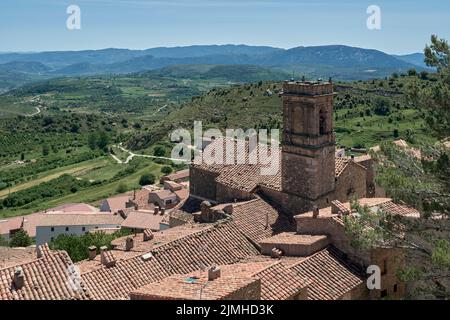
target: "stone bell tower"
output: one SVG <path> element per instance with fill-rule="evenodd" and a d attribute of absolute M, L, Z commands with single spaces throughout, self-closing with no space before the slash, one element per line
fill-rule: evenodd
<path fill-rule="evenodd" d="M 284 129 L 283 134 L 281 170 L 282 176 L 282 191 L 287 194 L 304 199 L 305 206 L 310 207 L 314 205 L 322 206 L 331 201 L 335 186 L 335 136 L 333 132 L 333 86 L 331 82 L 286 81 L 283 86 L 283 115 Z"/>

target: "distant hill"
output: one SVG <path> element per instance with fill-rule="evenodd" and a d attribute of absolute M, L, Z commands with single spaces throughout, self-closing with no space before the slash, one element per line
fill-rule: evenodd
<path fill-rule="evenodd" d="M 4 71 L 3 77 L 10 87 L 12 82 L 7 80 L 10 72 L 12 77 L 17 78 L 17 72 L 45 78 L 65 76 L 79 76 L 109 74 L 123 74 L 150 71 L 172 66 L 189 65 L 251 65 L 274 69 L 272 76 L 278 79 L 279 72 L 302 74 L 312 77 L 331 77 L 342 80 L 360 80 L 383 77 L 387 76 L 395 72 L 399 73 L 404 72 L 411 68 L 421 68 L 416 63 L 421 59 L 418 55 L 408 56 L 393 56 L 377 50 L 337 45 L 306 47 L 298 47 L 286 50 L 277 48 L 262 46 L 230 45 L 208 45 L 167 48 L 163 47 L 144 50 L 112 49 L 81 51 L 26 53 L 8 53 L 0 54 L 0 72 Z M 13 81 L 14 85 L 20 85 L 27 82 L 27 77 L 22 77 L 23 81 Z M 265 75 L 261 80 L 265 80 L 270 73 L 265 70 Z M 239 74 L 243 75 L 239 70 L 234 69 Z M 228 73 L 233 70 L 227 69 Z"/>
<path fill-rule="evenodd" d="M 31 73 L 35 73 L 42 74 L 47 73 L 51 71 L 51 68 L 39 62 L 29 61 L 12 61 L 4 64 L 0 64 L 0 70 L 3 71 L 16 72 Z"/>
<path fill-rule="evenodd" d="M 154 75 L 164 77 L 199 79 L 222 79 L 224 80 L 238 83 L 271 80 L 277 81 L 287 79 L 290 77 L 289 73 L 283 70 L 279 70 L 272 68 L 265 68 L 260 66 L 250 65 L 177 65 L 175 66 L 171 66 L 145 73 L 147 75 Z"/>
<path fill-rule="evenodd" d="M 428 68 L 424 61 L 425 57 L 426 56 L 422 53 L 411 53 L 413 54 L 401 55 L 394 55 L 394 57 L 408 63 L 424 68 Z"/>

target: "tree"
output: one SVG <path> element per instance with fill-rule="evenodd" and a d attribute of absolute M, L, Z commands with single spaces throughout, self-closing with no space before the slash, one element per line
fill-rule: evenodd
<path fill-rule="evenodd" d="M 99 135 L 98 134 L 98 139 L 97 144 L 98 148 L 106 152 L 107 152 L 107 146 L 109 142 L 109 138 L 105 131 L 101 131 Z"/>
<path fill-rule="evenodd" d="M 450 134 L 450 76 L 449 55 L 450 51 L 448 42 L 443 39 L 439 39 L 435 34 L 431 38 L 431 44 L 424 49 L 425 57 L 425 61 L 428 66 L 438 68 L 437 80 L 432 82 L 430 80 L 425 87 L 416 81 L 408 87 L 407 96 L 411 102 L 417 107 L 428 111 L 426 121 L 439 137 L 448 137 Z"/>
<path fill-rule="evenodd" d="M 165 175 L 167 175 L 173 172 L 173 171 L 172 167 L 168 166 L 164 166 L 161 168 L 161 172 Z"/>
<path fill-rule="evenodd" d="M 107 234 L 104 232 L 98 232 L 88 233 L 80 236 L 72 235 L 67 235 L 63 234 L 58 236 L 50 245 L 51 249 L 56 250 L 65 250 L 69 255 L 73 262 L 77 262 L 88 258 L 88 250 L 89 246 L 97 246 L 97 252 L 101 246 L 106 246 L 111 250 L 111 242 L 115 239 L 121 237 L 126 236 L 130 234 L 130 232 L 125 230 L 121 230 L 111 234 Z"/>
<path fill-rule="evenodd" d="M 48 144 L 47 146 L 46 144 L 42 146 L 42 152 L 43 156 L 47 156 L 48 155 L 50 150 Z"/>
<path fill-rule="evenodd" d="M 32 240 L 31 239 L 25 230 L 21 229 L 15 233 L 11 239 L 9 243 L 10 247 L 27 247 L 31 245 L 32 244 Z"/>
<path fill-rule="evenodd" d="M 398 138 L 399 136 L 399 131 L 396 127 L 393 131 L 393 136 L 394 138 Z"/>
<path fill-rule="evenodd" d="M 88 145 L 91 150 L 95 150 L 97 147 L 97 134 L 95 133 L 90 133 L 88 137 Z"/>
<path fill-rule="evenodd" d="M 156 179 L 155 175 L 151 173 L 144 173 L 140 178 L 139 183 L 141 186 L 154 184 Z"/>
<path fill-rule="evenodd" d="M 154 149 L 154 156 L 160 157 L 164 157 L 166 155 L 166 151 L 164 147 L 162 146 L 156 146 Z"/>

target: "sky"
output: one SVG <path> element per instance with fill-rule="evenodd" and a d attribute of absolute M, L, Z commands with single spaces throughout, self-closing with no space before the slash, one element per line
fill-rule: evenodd
<path fill-rule="evenodd" d="M 376 49 L 393 54 L 404 54 L 423 51 L 424 46 L 430 41 L 430 35 L 434 34 L 450 40 L 450 0 L 411 1 L 407 0 L 216 0 L 0 0 L 0 52 L 21 51 L 58 51 L 115 48 L 142 49 L 163 46 L 179 46 L 199 44 L 232 44 L 265 45 L 284 48 L 303 46 L 339 44 Z M 381 11 L 381 30 L 368 30 L 366 23 L 369 15 L 366 11 L 370 5 L 377 5 Z M 77 5 L 81 11 L 81 29 L 70 30 L 65 26 L 69 15 L 66 11 L 69 5 Z"/>

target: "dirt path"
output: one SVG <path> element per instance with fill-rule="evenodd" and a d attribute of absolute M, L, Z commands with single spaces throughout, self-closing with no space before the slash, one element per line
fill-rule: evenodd
<path fill-rule="evenodd" d="M 120 142 L 120 144 L 116 146 L 123 151 L 129 154 L 126 160 L 125 161 L 119 160 L 116 156 L 111 154 L 111 155 L 118 163 L 123 164 L 127 164 L 135 157 L 139 157 L 155 159 L 161 159 L 173 161 L 181 161 L 185 162 L 189 164 L 191 162 L 189 161 L 184 161 L 183 159 L 179 159 L 167 157 L 154 156 L 134 153 L 131 151 L 124 148 Z"/>

